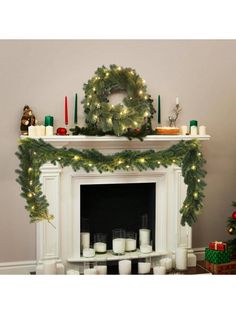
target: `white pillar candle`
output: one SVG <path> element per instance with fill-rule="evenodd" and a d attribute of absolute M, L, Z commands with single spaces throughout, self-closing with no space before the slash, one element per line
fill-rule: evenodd
<path fill-rule="evenodd" d="M 184 125 L 182 126 L 181 127 L 181 133 L 182 135 L 186 135 L 188 132 L 188 126 Z"/>
<path fill-rule="evenodd" d="M 88 258 L 96 256 L 95 255 L 95 250 L 92 248 L 84 248 L 83 251 L 83 257 L 87 257 Z"/>
<path fill-rule="evenodd" d="M 139 262 L 138 265 L 138 274 L 146 274 L 150 273 L 151 267 L 151 263 L 147 262 Z"/>
<path fill-rule="evenodd" d="M 119 266 L 119 274 L 122 275 L 127 275 L 131 274 L 131 261 L 129 260 L 121 260 L 123 261 L 119 261 L 118 265 L 119 264 L 118 268 Z"/>
<path fill-rule="evenodd" d="M 195 254 L 191 253 L 189 254 L 187 254 L 187 266 L 190 267 L 196 267 L 197 263 L 197 258 Z"/>
<path fill-rule="evenodd" d="M 126 238 L 125 245 L 125 251 L 128 252 L 136 251 L 137 244 L 136 243 L 136 239 Z"/>
<path fill-rule="evenodd" d="M 65 274 L 65 268 L 63 264 L 61 263 L 57 263 L 56 266 L 56 273 L 57 275 L 61 275 Z"/>
<path fill-rule="evenodd" d="M 79 271 L 75 270 L 74 270 L 70 269 L 72 270 L 67 270 L 66 274 L 69 275 L 80 275 Z"/>
<path fill-rule="evenodd" d="M 149 245 L 150 243 L 150 229 L 139 229 L 139 242 L 140 246 L 143 245 Z"/>
<path fill-rule="evenodd" d="M 40 136 L 45 136 L 45 126 L 44 125 L 40 125 Z"/>
<path fill-rule="evenodd" d="M 179 97 L 176 97 L 176 104 L 179 104 Z"/>
<path fill-rule="evenodd" d="M 153 269 L 154 276 L 155 275 L 162 275 L 166 274 L 166 270 L 165 266 L 155 266 Z"/>
<path fill-rule="evenodd" d="M 36 131 L 35 126 L 29 126 L 28 129 L 28 136 L 33 137 L 37 136 L 36 135 Z"/>
<path fill-rule="evenodd" d="M 45 275 L 51 275 L 56 274 L 56 261 L 54 260 L 55 261 L 51 260 L 53 261 L 48 260 L 50 261 L 45 261 L 43 262 L 44 272 Z"/>
<path fill-rule="evenodd" d="M 203 126 L 199 126 L 199 135 L 206 135 L 206 127 L 202 125 Z"/>
<path fill-rule="evenodd" d="M 107 266 L 105 265 L 98 265 L 94 267 L 96 269 L 96 273 L 99 275 L 106 275 L 107 273 Z"/>
<path fill-rule="evenodd" d="M 35 128 L 35 136 L 36 136 L 40 137 L 41 135 L 41 129 L 40 125 L 36 125 Z"/>
<path fill-rule="evenodd" d="M 96 253 L 105 253 L 107 250 L 107 244 L 102 242 L 98 242 L 94 243 L 94 248 Z"/>
<path fill-rule="evenodd" d="M 46 128 L 46 134 L 44 135 L 49 136 L 53 136 L 53 126 L 49 126 L 51 125 L 47 126 L 46 126 L 45 130 Z"/>
<path fill-rule="evenodd" d="M 187 268 L 187 249 L 183 247 L 180 247 L 176 248 L 176 269 L 179 270 L 186 270 Z"/>
<path fill-rule="evenodd" d="M 140 252 L 145 254 L 153 252 L 152 251 L 152 247 L 153 246 L 149 245 L 145 244 L 147 245 L 141 245 L 140 248 Z"/>
<path fill-rule="evenodd" d="M 195 135 L 194 136 L 198 135 L 198 130 L 197 126 L 191 126 L 191 132 L 190 130 L 191 135 Z"/>
<path fill-rule="evenodd" d="M 169 257 L 164 258 L 160 259 L 160 264 L 161 266 L 165 266 L 166 270 L 167 271 L 171 271 L 172 269 L 172 259 Z"/>
<path fill-rule="evenodd" d="M 112 245 L 113 253 L 118 254 L 124 254 L 125 252 L 125 238 L 115 238 L 117 239 L 113 239 Z"/>
<path fill-rule="evenodd" d="M 82 252 L 84 248 L 89 248 L 90 246 L 90 233 L 88 232 L 81 232 L 80 236 L 80 240 L 81 250 Z"/>
<path fill-rule="evenodd" d="M 94 268 L 87 268 L 89 269 L 84 269 L 84 275 L 96 275 L 97 273 L 96 269 Z"/>

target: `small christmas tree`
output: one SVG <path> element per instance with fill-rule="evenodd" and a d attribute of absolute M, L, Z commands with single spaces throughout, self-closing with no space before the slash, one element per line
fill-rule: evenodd
<path fill-rule="evenodd" d="M 235 210 L 232 214 L 232 216 L 228 218 L 227 226 L 228 230 L 228 232 L 230 235 L 234 235 L 235 237 L 234 239 L 228 241 L 228 244 L 231 248 L 234 255 L 236 254 L 236 211 Z M 235 209 L 236 207 L 236 202 L 233 202 L 232 204 Z"/>

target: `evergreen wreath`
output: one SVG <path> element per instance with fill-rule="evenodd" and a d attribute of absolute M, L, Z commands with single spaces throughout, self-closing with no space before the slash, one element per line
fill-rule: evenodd
<path fill-rule="evenodd" d="M 182 174 L 184 178 L 184 182 L 188 185 L 186 198 L 180 211 L 182 215 L 181 222 L 182 226 L 186 223 L 191 226 L 196 221 L 197 217 L 200 213 L 204 196 L 203 192 L 205 184 L 204 179 L 206 173 L 203 167 L 205 161 L 200 150 L 200 143 L 198 140 L 182 141 L 166 150 L 160 151 L 149 150 L 145 151 L 136 151 L 126 150 L 110 155 L 104 155 L 98 151 L 93 149 L 78 150 L 71 148 L 56 148 L 40 139 L 25 138 L 21 140 L 21 144 L 19 146 L 19 150 L 16 154 L 20 161 L 20 169 L 15 170 L 18 175 L 17 181 L 20 185 L 22 191 L 21 196 L 25 198 L 27 203 L 25 207 L 29 214 L 31 223 L 43 220 L 50 222 L 54 217 L 48 213 L 48 203 L 46 198 L 41 189 L 40 176 L 40 167 L 47 162 L 54 164 L 59 163 L 61 167 L 71 166 L 74 172 L 82 168 L 88 172 L 97 169 L 100 173 L 105 172 L 112 172 L 119 170 L 131 171 L 135 169 L 139 171 L 158 168 L 162 166 L 166 167 L 175 164 L 182 168 Z"/>
<path fill-rule="evenodd" d="M 110 65 L 109 69 L 104 66 L 97 68 L 94 76 L 84 86 L 85 97 L 82 101 L 86 118 L 86 123 L 90 129 L 107 134 L 114 134 L 118 136 L 124 135 L 130 132 L 130 130 L 139 130 L 145 126 L 146 128 L 151 130 L 151 120 L 155 111 L 151 97 L 147 92 L 147 88 L 143 79 L 138 75 L 134 69 L 121 67 L 114 65 Z M 112 93 L 124 91 L 128 94 L 123 100 L 123 102 L 115 105 L 110 103 L 108 98 Z"/>

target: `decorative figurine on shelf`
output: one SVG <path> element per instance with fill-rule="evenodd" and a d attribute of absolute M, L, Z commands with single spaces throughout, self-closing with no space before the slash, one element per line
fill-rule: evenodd
<path fill-rule="evenodd" d="M 28 135 L 28 127 L 32 125 L 35 125 L 35 116 L 34 116 L 32 111 L 28 105 L 25 105 L 23 109 L 23 115 L 21 119 L 20 130 L 22 135 Z"/>
<path fill-rule="evenodd" d="M 182 109 L 180 107 L 179 103 L 179 99 L 180 98 L 176 97 L 176 105 L 174 109 L 173 110 L 173 115 L 172 115 L 168 117 L 169 121 L 169 126 L 172 127 L 176 127 L 176 120 L 178 119 L 179 113 L 180 113 Z"/>

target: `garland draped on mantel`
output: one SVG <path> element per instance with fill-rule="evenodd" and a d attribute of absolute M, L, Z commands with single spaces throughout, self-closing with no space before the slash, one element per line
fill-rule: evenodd
<path fill-rule="evenodd" d="M 148 150 L 142 151 L 126 150 L 109 155 L 104 155 L 100 152 L 94 149 L 89 149 L 79 150 L 72 148 L 56 148 L 40 139 L 25 138 L 20 141 L 19 149 L 16 153 L 20 161 L 19 169 L 15 170 L 18 175 L 17 181 L 20 185 L 22 191 L 21 196 L 25 198 L 27 204 L 24 208 L 29 212 L 30 222 L 35 222 L 43 220 L 51 221 L 54 217 L 48 213 L 48 207 L 49 205 L 46 198 L 41 189 L 40 176 L 40 167 L 47 162 L 54 164 L 59 163 L 61 167 L 71 166 L 75 172 L 81 168 L 88 172 L 97 169 L 100 173 L 105 172 L 112 172 L 119 170 L 131 171 L 135 169 L 139 171 L 158 168 L 161 166 L 167 167 L 174 164 L 182 168 L 182 174 L 184 178 L 184 182 L 188 185 L 186 198 L 180 211 L 182 215 L 181 222 L 184 226 L 186 222 L 190 227 L 197 219 L 197 217 L 201 210 L 204 196 L 203 191 L 206 184 L 203 179 L 206 173 L 203 167 L 205 162 L 200 149 L 200 143 L 198 140 L 182 141 L 165 150 L 161 151 Z"/>

